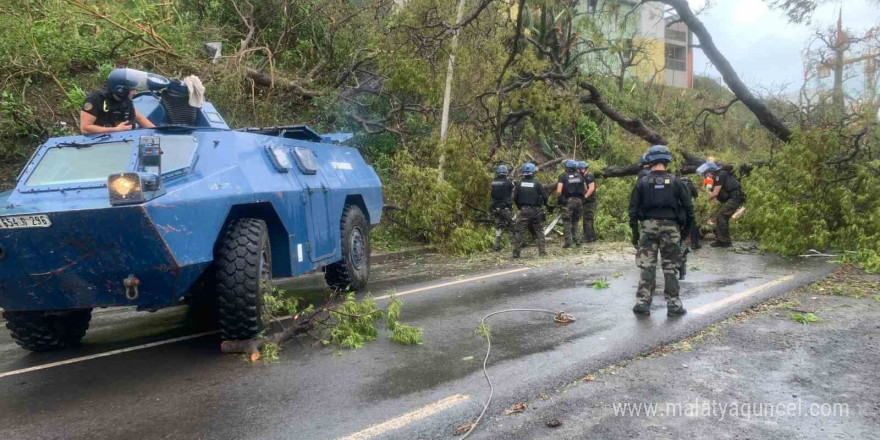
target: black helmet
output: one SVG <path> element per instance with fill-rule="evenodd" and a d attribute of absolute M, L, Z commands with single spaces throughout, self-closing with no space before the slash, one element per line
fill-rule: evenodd
<path fill-rule="evenodd" d="M 130 69 L 120 68 L 118 69 L 114 69 L 109 75 L 107 81 L 107 89 L 119 99 L 125 99 L 131 89 L 132 90 L 137 89 L 139 82 L 135 79 L 134 75 L 130 74 Z"/>
<path fill-rule="evenodd" d="M 649 164 L 653 165 L 658 163 L 662 163 L 667 164 L 672 162 L 672 156 L 670 151 L 667 146 L 660 145 L 656 145 L 649 148 L 649 149 L 645 155 L 645 159 Z"/>

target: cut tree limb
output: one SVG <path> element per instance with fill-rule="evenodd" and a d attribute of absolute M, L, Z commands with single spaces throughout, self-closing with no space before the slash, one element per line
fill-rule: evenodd
<path fill-rule="evenodd" d="M 616 108 L 606 101 L 596 87 L 591 84 L 583 82 L 579 82 L 578 86 L 582 89 L 587 91 L 589 95 L 580 97 L 581 103 L 594 105 L 607 117 L 629 132 L 643 139 L 651 145 L 667 145 L 668 143 L 657 131 L 646 125 L 639 119 L 630 118 L 619 112 Z"/>
<path fill-rule="evenodd" d="M 313 98 L 323 96 L 326 92 L 306 89 L 303 85 L 296 81 L 284 78 L 274 77 L 251 67 L 246 67 L 246 76 L 251 79 L 258 85 L 266 87 L 273 87 L 288 91 L 293 92 L 307 98 Z"/>
<path fill-rule="evenodd" d="M 702 22 L 696 16 L 690 8 L 687 0 L 648 0 L 652 1 L 658 1 L 672 7 L 687 26 L 699 39 L 701 48 L 707 57 L 721 74 L 726 84 L 739 100 L 754 114 L 761 124 L 781 140 L 787 143 L 791 140 L 792 134 L 791 130 L 769 110 L 762 100 L 755 96 L 743 82 L 728 61 L 716 46 L 710 34 Z"/>
<path fill-rule="evenodd" d="M 315 326 L 311 319 L 307 319 L 300 322 L 297 322 L 280 333 L 276 333 L 269 336 L 247 340 L 229 340 L 221 342 L 221 351 L 224 353 L 247 353 L 249 356 L 259 352 L 266 345 L 271 343 L 278 344 L 285 342 L 292 339 L 298 335 L 312 330 Z"/>

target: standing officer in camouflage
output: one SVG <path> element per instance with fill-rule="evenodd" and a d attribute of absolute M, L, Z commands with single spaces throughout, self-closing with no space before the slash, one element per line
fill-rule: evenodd
<path fill-rule="evenodd" d="M 578 162 L 570 159 L 564 161 L 565 171 L 560 177 L 556 186 L 556 192 L 560 204 L 563 208 L 562 217 L 565 243 L 563 248 L 570 248 L 574 246 L 580 246 L 579 224 L 582 214 L 584 201 L 586 193 L 586 186 L 584 183 L 583 175 L 578 171 Z"/>
<path fill-rule="evenodd" d="M 536 166 L 531 163 L 524 163 L 521 169 L 522 180 L 515 185 L 513 199 L 514 203 L 519 210 L 519 216 L 516 222 L 515 241 L 513 252 L 513 258 L 520 258 L 520 250 L 524 247 L 523 236 L 527 228 L 536 240 L 540 256 L 546 256 L 543 221 L 544 213 L 542 208 L 548 204 L 547 196 L 541 183 L 535 178 Z"/>
<path fill-rule="evenodd" d="M 734 213 L 747 201 L 740 182 L 729 172 L 721 169 L 718 165 L 712 162 L 706 162 L 698 168 L 697 172 L 704 175 L 712 184 L 712 192 L 709 197 L 710 201 L 717 198 L 722 205 L 716 217 L 715 234 L 717 240 L 709 245 L 713 247 L 730 247 L 732 243 L 729 228 L 729 222 Z"/>
<path fill-rule="evenodd" d="M 494 251 L 501 251 L 501 244 L 504 232 L 513 233 L 513 227 L 512 195 L 514 187 L 513 182 L 509 179 L 507 166 L 503 165 L 499 165 L 496 170 L 496 178 L 492 181 L 491 198 L 491 206 L 490 211 L 495 220 L 495 238 Z"/>
<path fill-rule="evenodd" d="M 597 238 L 594 224 L 595 214 L 597 206 L 596 195 L 596 181 L 594 176 L 588 172 L 589 164 L 584 161 L 578 162 L 578 167 L 584 178 L 584 182 L 587 188 L 583 210 L 583 220 L 584 242 L 589 243 L 595 242 Z"/>
<path fill-rule="evenodd" d="M 660 253 L 665 284 L 664 293 L 667 304 L 667 316 L 684 315 L 686 312 L 679 297 L 679 287 L 678 272 L 681 258 L 680 229 L 689 227 L 694 219 L 694 213 L 691 194 L 682 182 L 666 170 L 666 166 L 673 160 L 668 147 L 659 145 L 649 148 L 646 159 L 651 166 L 651 173 L 640 179 L 632 191 L 629 208 L 630 224 L 633 234 L 633 244 L 637 247 L 636 262 L 641 271 L 640 281 L 637 290 L 637 301 L 632 311 L 637 314 L 650 314 L 650 307 L 656 283 L 657 252 Z"/>

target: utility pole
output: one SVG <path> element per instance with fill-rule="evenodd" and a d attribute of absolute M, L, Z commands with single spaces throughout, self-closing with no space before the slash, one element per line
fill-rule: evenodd
<path fill-rule="evenodd" d="M 448 133 L 448 124 L 451 96 L 451 92 L 455 62 L 455 53 L 458 43 L 458 34 L 460 29 L 456 28 L 453 35 L 449 59 L 445 87 L 441 122 L 440 145 L 440 153 L 438 171 L 439 169 L 439 179 L 442 181 L 444 177 L 445 151 L 445 146 Z M 459 0 L 455 25 L 458 26 L 462 19 L 463 9 L 466 0 Z"/>

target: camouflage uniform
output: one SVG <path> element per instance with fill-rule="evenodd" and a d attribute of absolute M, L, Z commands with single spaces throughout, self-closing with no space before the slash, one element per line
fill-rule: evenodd
<path fill-rule="evenodd" d="M 590 197 L 584 200 L 583 205 L 583 236 L 584 242 L 589 243 L 597 241 L 598 237 L 595 231 L 594 222 L 595 214 L 597 207 L 597 197 L 595 191 Z M 588 188 L 590 184 L 595 183 L 595 179 L 591 173 L 585 171 L 584 176 L 585 183 Z"/>
<path fill-rule="evenodd" d="M 640 224 L 641 234 L 639 248 L 636 254 L 636 264 L 641 270 L 641 276 L 637 291 L 637 303 L 650 305 L 656 283 L 656 271 L 658 250 L 661 256 L 661 265 L 665 281 L 664 294 L 668 306 L 683 306 L 679 297 L 679 287 L 678 272 L 681 260 L 680 233 L 680 226 L 676 221 L 668 220 L 649 220 L 642 220 Z"/>
<path fill-rule="evenodd" d="M 514 229 L 513 214 L 512 208 L 509 206 L 499 206 L 491 208 L 491 213 L 495 220 L 495 250 L 500 250 L 504 232 L 512 233 Z"/>
<path fill-rule="evenodd" d="M 595 196 L 584 201 L 583 212 L 583 234 L 584 242 L 589 243 L 597 241 L 597 236 L 595 230 L 594 224 L 595 212 L 597 208 L 597 204 Z"/>
<path fill-rule="evenodd" d="M 580 245 L 581 239 L 578 229 L 578 224 L 581 220 L 583 213 L 583 199 L 578 197 L 569 197 L 566 204 L 563 208 L 562 213 L 563 228 L 564 234 L 565 244 L 568 248 L 573 244 Z"/>
<path fill-rule="evenodd" d="M 545 254 L 545 240 L 543 232 L 544 228 L 543 221 L 543 210 L 537 206 L 522 206 L 519 212 L 519 216 L 516 222 L 514 256 L 518 257 L 522 248 L 524 247 L 524 234 L 527 228 L 537 242 L 537 246 L 541 255 Z"/>

